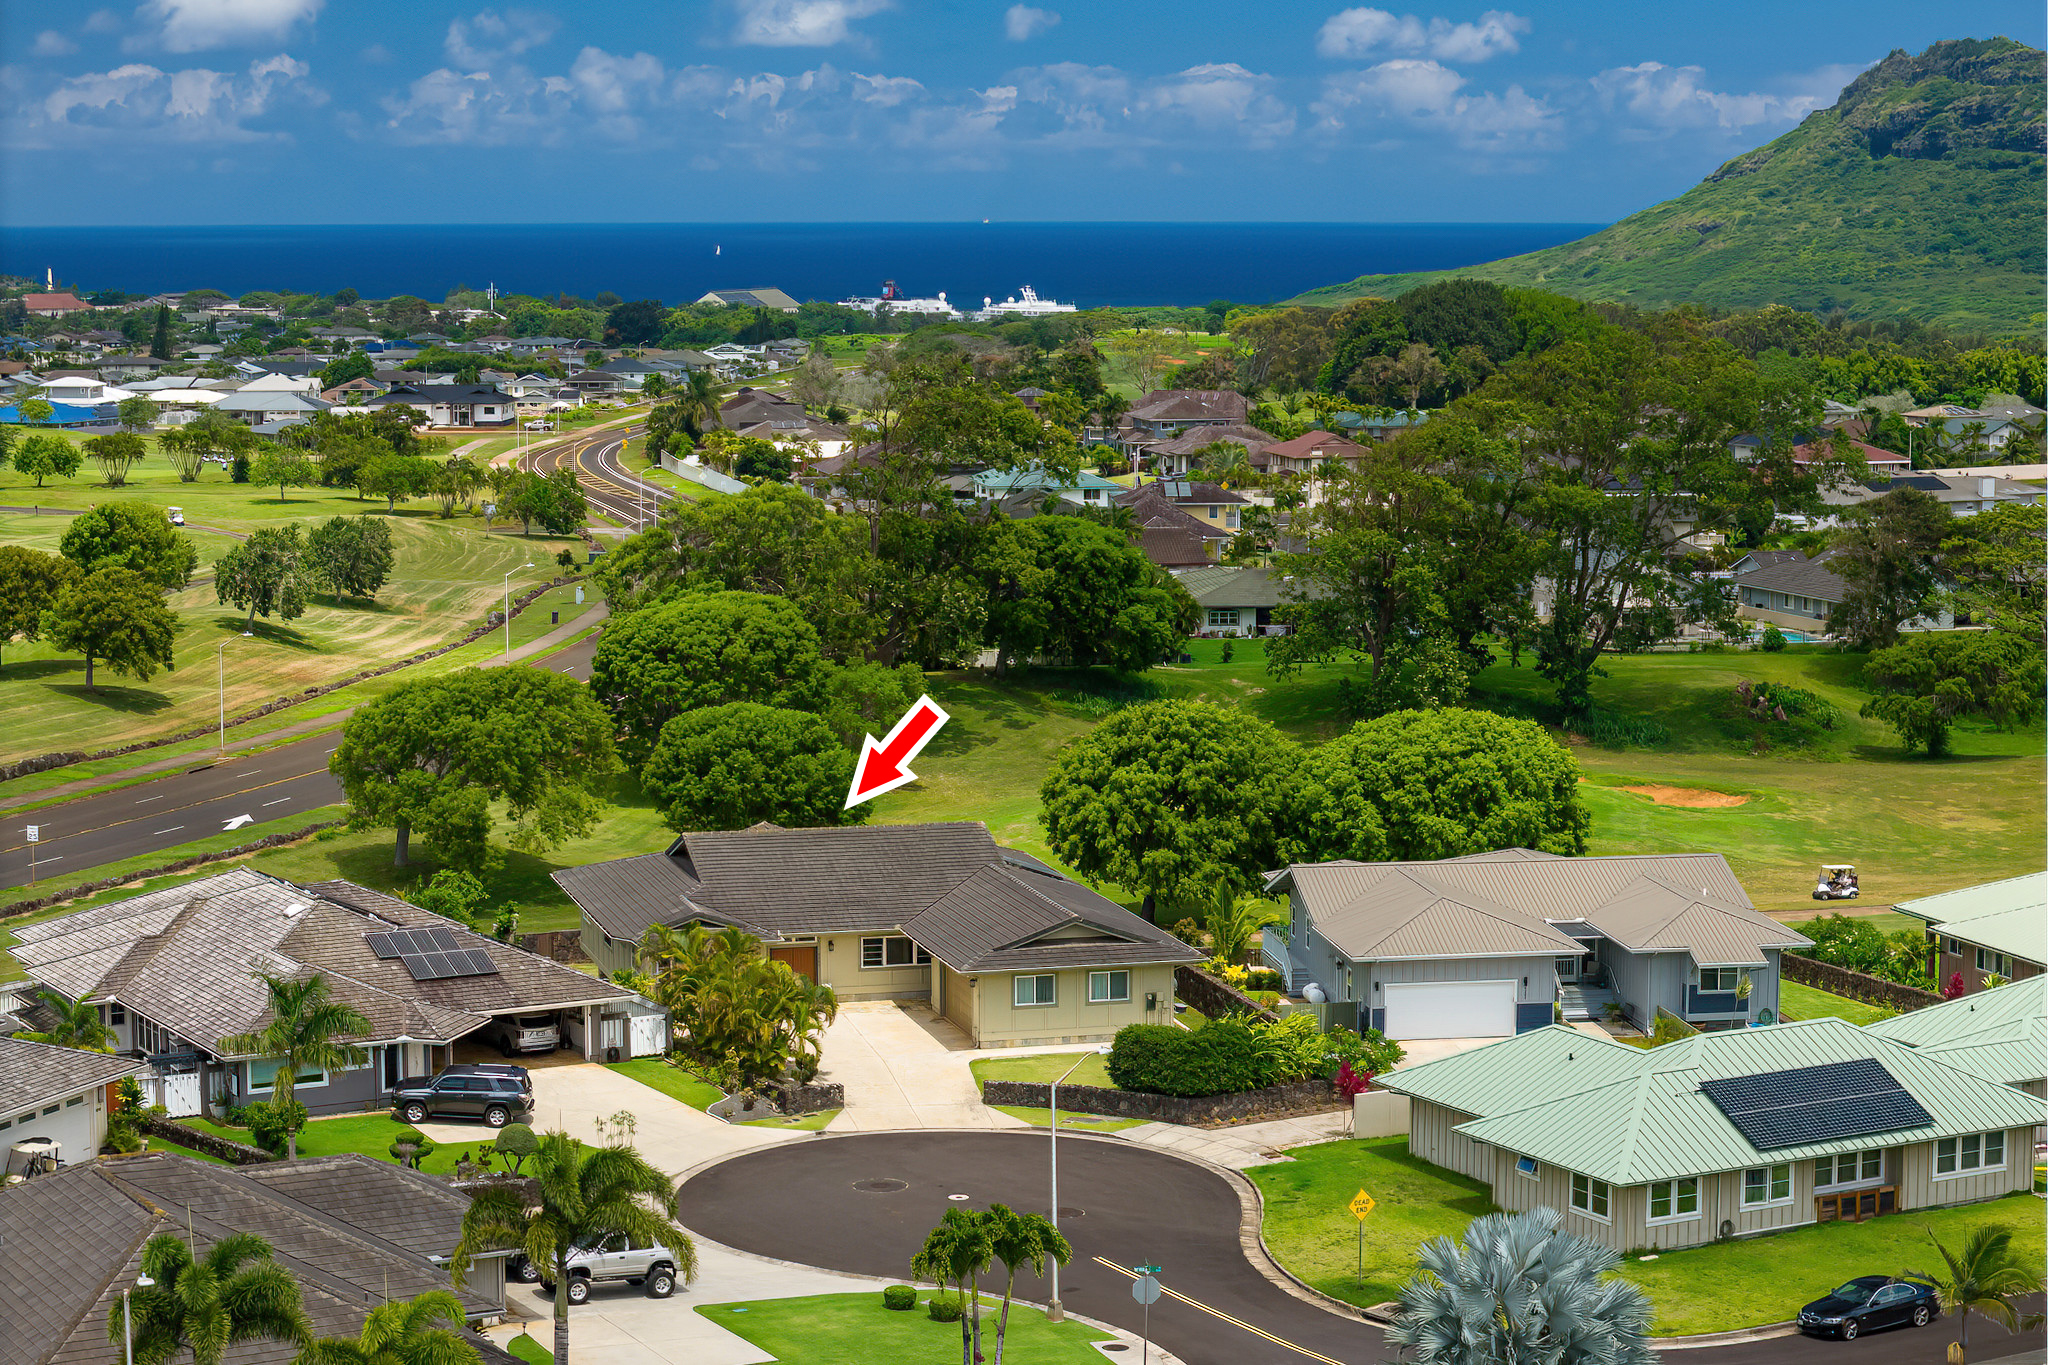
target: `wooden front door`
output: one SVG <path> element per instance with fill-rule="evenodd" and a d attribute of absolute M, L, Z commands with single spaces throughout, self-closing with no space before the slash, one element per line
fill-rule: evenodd
<path fill-rule="evenodd" d="M 767 950 L 771 960 L 784 962 L 800 975 L 811 981 L 816 982 L 816 945 L 771 947 Z"/>

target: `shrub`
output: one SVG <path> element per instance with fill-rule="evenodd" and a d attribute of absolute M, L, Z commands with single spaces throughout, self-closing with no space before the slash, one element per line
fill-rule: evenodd
<path fill-rule="evenodd" d="M 104 1145 L 105 1150 L 122 1155 L 131 1154 L 141 1150 L 142 1137 L 130 1112 L 123 1111 L 111 1115 L 107 1121 Z"/>
<path fill-rule="evenodd" d="M 962 1304 L 957 1296 L 933 1296 L 927 1303 L 928 1314 L 931 1320 L 943 1323 L 958 1322 L 962 1314 Z"/>
<path fill-rule="evenodd" d="M 388 1149 L 390 1155 L 394 1160 L 418 1170 L 419 1163 L 434 1150 L 435 1144 L 416 1128 L 407 1125 L 402 1127 Z M 501 1130 L 500 1137 L 501 1144 L 505 1130 Z"/>
<path fill-rule="evenodd" d="M 1380 1030 L 1368 1028 L 1362 1033 L 1340 1028 L 1332 1030 L 1321 1039 L 1324 1058 L 1316 1073 L 1334 1079 L 1346 1064 L 1355 1072 L 1371 1077 L 1396 1069 L 1405 1058 L 1405 1051 L 1399 1043 L 1387 1038 Z"/>
<path fill-rule="evenodd" d="M 914 1287 L 901 1284 L 886 1286 L 882 1293 L 885 1308 L 896 1311 L 905 1311 L 913 1309 L 916 1305 L 917 1294 Z"/>
<path fill-rule="evenodd" d="M 253 1143 L 276 1155 L 286 1152 L 288 1136 L 303 1130 L 308 1120 L 307 1108 L 295 1099 L 284 1101 L 273 1100 L 253 1105 L 249 1107 L 249 1125 Z"/>
<path fill-rule="evenodd" d="M 1113 1082 L 1121 1089 L 1190 1097 L 1235 1093 L 1336 1071 L 1336 1063 L 1328 1059 L 1328 1046 L 1310 1014 L 1298 1013 L 1273 1021 L 1222 1015 L 1194 1032 L 1167 1025 L 1131 1024 L 1118 1032 L 1106 1065 Z"/>
<path fill-rule="evenodd" d="M 500 1130 L 494 1146 L 496 1155 L 512 1173 L 518 1174 L 523 1161 L 538 1150 L 537 1138 L 529 1124 L 511 1123 Z"/>
<path fill-rule="evenodd" d="M 1765 652 L 1781 652 L 1787 647 L 1787 638 L 1776 625 L 1767 625 L 1762 632 L 1758 647 Z"/>

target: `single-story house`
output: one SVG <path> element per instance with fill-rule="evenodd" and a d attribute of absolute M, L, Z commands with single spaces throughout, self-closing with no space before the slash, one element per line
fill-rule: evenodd
<path fill-rule="evenodd" d="M 430 426 L 470 428 L 512 425 L 515 415 L 515 399 L 492 385 L 452 383 L 448 384 L 398 383 L 383 394 L 366 400 L 366 406 L 377 407 L 401 402 L 422 412 Z"/>
<path fill-rule="evenodd" d="M 1873 473 L 1881 477 L 1909 473 L 1912 467 L 1910 456 L 1870 445 L 1848 437 L 1848 444 L 1856 454 L 1860 455 Z M 1797 444 L 1792 451 L 1793 462 L 1800 467 L 1834 457 L 1833 440 Z"/>
<path fill-rule="evenodd" d="M 60 1159 L 72 1163 L 92 1161 L 105 1139 L 107 1118 L 115 1103 L 117 1082 L 145 1069 L 134 1059 L 106 1053 L 0 1036 L 0 1162 L 8 1173 L 19 1173 L 10 1153 L 16 1144 L 33 1141 L 55 1141 Z"/>
<path fill-rule="evenodd" d="M 1972 516 L 2002 503 L 2040 504 L 2045 494 L 2039 484 L 1987 473 L 1976 473 L 1920 471 L 1876 478 L 1822 491 L 1822 501 L 1832 509 L 1845 508 L 1880 498 L 1900 487 L 1911 487 L 1936 499 L 1956 517 Z M 1835 521 L 1840 513 L 1829 511 L 1823 524 Z"/>
<path fill-rule="evenodd" d="M 249 391 L 246 386 L 241 390 L 225 394 L 212 406 L 214 411 L 222 412 L 252 427 L 292 420 L 308 420 L 312 415 L 331 409 L 333 404 L 321 398 L 290 390 L 263 390 Z"/>
<path fill-rule="evenodd" d="M 1242 510 L 1252 505 L 1251 500 L 1219 484 L 1182 478 L 1155 479 L 1151 485 L 1139 484 L 1114 494 L 1113 499 L 1119 505 L 1138 507 L 1157 497 L 1195 518 L 1207 521 L 1212 527 L 1233 532 L 1240 529 Z M 1148 486 L 1157 492 L 1149 496 L 1144 491 Z"/>
<path fill-rule="evenodd" d="M 61 317 L 75 312 L 88 311 L 93 307 L 69 291 L 59 292 L 33 292 L 23 295 L 21 301 L 26 311 L 35 316 L 50 318 Z"/>
<path fill-rule="evenodd" d="M 1598 1016 L 1613 1002 L 1627 1019 L 1646 1030 L 1665 1012 L 1706 1031 L 1777 1019 L 1780 953 L 1812 942 L 1755 909 L 1721 854 L 1561 857 L 1523 848 L 1435 861 L 1370 863 L 1347 861 L 1292 865 L 1267 877 L 1267 893 L 1288 897 L 1289 931 L 1265 930 L 1262 953 L 1294 992 L 1314 982 L 1338 1010 L 1397 1039 L 1496 1037 L 1547 1026 L 1561 1009 L 1566 1019 Z"/>
<path fill-rule="evenodd" d="M 1079 506 L 1104 507 L 1118 494 L 1124 491 L 1122 486 L 1093 473 L 1083 471 L 1068 479 L 1055 479 L 1040 467 L 1012 470 L 984 470 L 973 475 L 973 493 L 977 499 L 998 500 L 1021 494 L 1039 497 L 1056 496 L 1062 500 Z"/>
<path fill-rule="evenodd" d="M 1109 1040 L 1126 1023 L 1172 1021 L 1176 965 L 1199 962 L 1204 954 L 1037 860 L 997 845 L 979 821 L 786 830 L 773 825 L 680 835 L 665 851 L 557 871 L 553 877 L 583 910 L 582 948 L 608 974 L 638 970 L 637 946 L 651 925 L 737 927 L 761 940 L 768 955 L 847 1000 L 919 999 L 957 1025 L 979 1048 Z"/>
<path fill-rule="evenodd" d="M 2033 1186 L 2032 1137 L 2048 1109 L 2042 1100 L 1950 1065 L 1934 1055 L 1833 1018 L 1692 1036 L 1647 1050 L 1555 1025 L 1380 1077 L 1379 1087 L 1409 1097 L 1410 1154 L 1485 1182 L 1495 1203 L 1511 1211 L 1547 1206 L 1560 1211 L 1566 1229 L 1620 1251 L 1678 1248 L 1820 1222 L 1995 1199 Z"/>
<path fill-rule="evenodd" d="M 1267 636 L 1287 633 L 1290 627 L 1274 620 L 1274 610 L 1280 606 L 1286 578 L 1274 569 L 1216 565 L 1188 570 L 1179 575 L 1179 582 L 1203 611 L 1197 627 L 1202 633 L 1244 636 Z"/>
<path fill-rule="evenodd" d="M 1986 977 L 1995 975 L 2008 981 L 2041 976 L 2048 951 L 2048 871 L 1952 891 L 1897 904 L 1895 910 L 1927 923 L 1929 976 L 1943 987 L 1959 976 L 1966 992 L 1982 991 Z"/>
<path fill-rule="evenodd" d="M 1832 612 L 1845 600 L 1847 585 L 1843 579 L 1826 566 L 1837 551 L 1829 550 L 1811 558 L 1801 557 L 1768 564 L 1733 577 L 1737 597 L 1737 613 L 1741 618 L 1813 635 L 1826 633 Z M 1954 614 L 1944 609 L 1931 617 L 1919 618 L 1902 626 L 1907 630 L 1951 629 L 1955 623 Z"/>
<path fill-rule="evenodd" d="M 504 1251 L 476 1258 L 459 1289 L 447 1269 L 469 1200 L 436 1178 L 356 1154 L 231 1168 L 175 1154 L 152 1154 L 78 1165 L 0 1191 L 0 1321 L 8 1325 L 6 1361 L 64 1362 L 68 1365 L 122 1365 L 124 1341 L 108 1334 L 109 1317 L 136 1282 L 141 1250 L 158 1233 L 189 1239 L 199 1260 L 228 1236 L 255 1231 L 270 1244 L 272 1258 L 293 1277 L 315 1337 L 357 1338 L 371 1308 L 436 1290 L 456 1294 L 469 1325 L 493 1324 L 504 1315 Z M 289 1365 L 298 1349 L 286 1342 L 246 1341 L 227 1346 L 225 1365 Z M 464 1336 L 488 1365 L 508 1365 L 513 1359 L 472 1331 Z"/>
<path fill-rule="evenodd" d="M 1866 1031 L 1908 1045 L 1951 1066 L 1995 1083 L 2013 1086 L 2037 1097 L 2048 1098 L 2048 977 L 2038 973 L 1989 991 L 1975 991 L 1941 1003 L 1883 1019 L 1866 1026 Z"/>
<path fill-rule="evenodd" d="M 20 928 L 12 951 L 31 981 L 71 1001 L 95 1005 L 115 1037 L 116 1052 L 150 1063 L 143 1088 L 178 1116 L 268 1095 L 276 1061 L 229 1049 L 221 1039 L 262 1030 L 269 1017 L 267 992 L 255 972 L 287 977 L 325 976 L 333 997 L 357 1009 L 371 1022 L 368 1034 L 348 1040 L 368 1052 L 361 1068 L 300 1076 L 294 1094 L 314 1114 L 357 1112 L 406 1078 L 428 1075 L 453 1058 L 454 1044 L 502 1017 L 554 1015 L 567 1044 L 589 1057 L 658 1053 L 666 1043 L 665 1012 L 625 990 L 388 896 L 340 880 L 301 886 L 238 867 L 179 887 L 138 895 Z"/>
<path fill-rule="evenodd" d="M 1309 473 L 1334 464 L 1354 464 L 1365 456 L 1366 449 L 1348 437 L 1317 429 L 1290 440 L 1272 444 L 1253 454 L 1253 464 L 1264 471 L 1279 474 L 1298 474 Z"/>

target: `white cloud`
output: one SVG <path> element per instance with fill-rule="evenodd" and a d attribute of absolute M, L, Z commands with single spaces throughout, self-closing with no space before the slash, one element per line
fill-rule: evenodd
<path fill-rule="evenodd" d="M 1317 50 L 1322 56 L 1338 58 L 1365 58 L 1379 51 L 1415 53 L 1446 61 L 1479 62 L 1496 55 L 1519 51 L 1518 35 L 1531 31 L 1531 20 L 1507 11 L 1486 11 L 1475 21 L 1454 23 L 1438 16 L 1426 22 L 1412 14 L 1397 16 L 1386 10 L 1362 7 L 1344 10 L 1327 20 L 1318 33 Z"/>
<path fill-rule="evenodd" d="M 559 28 L 559 20 L 551 15 L 534 11 L 515 9 L 502 14 L 487 8 L 466 20 L 458 18 L 451 22 L 443 45 L 450 60 L 465 68 L 483 68 L 521 54 L 549 41 Z"/>
<path fill-rule="evenodd" d="M 120 19 L 112 10 L 100 9 L 89 15 L 83 26 L 85 33 L 103 34 L 117 32 L 120 27 Z"/>
<path fill-rule="evenodd" d="M 1559 134 L 1562 117 L 1546 100 L 1529 96 L 1519 85 L 1502 92 L 1463 93 L 1468 79 L 1433 60 L 1393 59 L 1370 68 L 1329 77 L 1314 108 L 1321 117 L 1320 130 L 1330 134 L 1350 127 L 1364 117 L 1367 131 L 1384 131 L 1373 126 L 1373 120 L 1392 118 L 1415 130 L 1442 134 L 1465 149 L 1495 152 L 1533 150 L 1551 145 Z"/>
<path fill-rule="evenodd" d="M 857 37 L 849 27 L 850 23 L 893 7 L 892 0 L 736 0 L 739 18 L 731 40 L 739 45 L 831 47 Z"/>
<path fill-rule="evenodd" d="M 298 23 L 310 23 L 322 9 L 326 0 L 147 0 L 137 12 L 137 17 L 150 27 L 155 42 L 167 51 L 180 53 L 281 41 Z M 131 48 L 151 41 L 148 35 L 130 41 Z"/>
<path fill-rule="evenodd" d="M 136 62 L 107 71 L 63 78 L 39 97 L 23 100 L 4 121 L 14 146 L 44 148 L 103 138 L 127 143 L 139 138 L 185 142 L 227 142 L 278 139 L 285 135 L 248 124 L 282 104 L 321 104 L 326 93 L 308 82 L 310 67 L 286 54 L 252 61 L 242 73 L 196 68 L 169 71 Z"/>
<path fill-rule="evenodd" d="M 927 89 L 922 83 L 912 78 L 877 75 L 870 76 L 855 72 L 852 76 L 851 96 L 861 102 L 892 109 L 923 95 Z"/>
<path fill-rule="evenodd" d="M 77 51 L 77 45 L 55 30 L 45 30 L 37 35 L 32 48 L 33 55 L 40 57 L 56 57 L 69 55 Z"/>
<path fill-rule="evenodd" d="M 1011 5 L 1005 13 L 1005 33 L 1009 41 L 1022 42 L 1061 23 L 1061 15 L 1057 12 L 1018 3 Z"/>
<path fill-rule="evenodd" d="M 1842 86 L 1863 67 L 1831 65 L 1802 77 L 1791 78 L 1784 93 L 1714 91 L 1707 84 L 1703 67 L 1668 67 L 1652 60 L 1635 65 L 1608 69 L 1591 78 L 1591 85 L 1603 111 L 1625 113 L 1637 132 L 1663 133 L 1690 128 L 1748 129 L 1759 125 L 1791 125 L 1813 110 L 1832 104 Z"/>
<path fill-rule="evenodd" d="M 1294 132 L 1295 122 L 1292 110 L 1270 93 L 1271 77 L 1254 73 L 1234 63 L 1201 65 L 1151 83 L 1136 103 L 1140 111 L 1168 115 L 1206 129 L 1233 129 L 1257 145 Z"/>

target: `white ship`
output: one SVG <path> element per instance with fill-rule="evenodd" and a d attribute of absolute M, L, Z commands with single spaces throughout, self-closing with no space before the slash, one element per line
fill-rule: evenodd
<path fill-rule="evenodd" d="M 1023 285 L 1018 296 L 1013 296 L 998 304 L 985 295 L 983 309 L 975 315 L 976 320 L 991 321 L 1006 317 L 1030 317 L 1077 311 L 1075 304 L 1040 299 L 1031 285 Z"/>
<path fill-rule="evenodd" d="M 925 315 L 939 315 L 951 318 L 961 317 L 959 310 L 949 302 L 943 290 L 934 297 L 918 298 L 907 297 L 899 290 L 894 280 L 887 280 L 879 297 L 853 297 L 840 301 L 840 306 L 876 313 L 885 308 L 892 312 Z"/>

